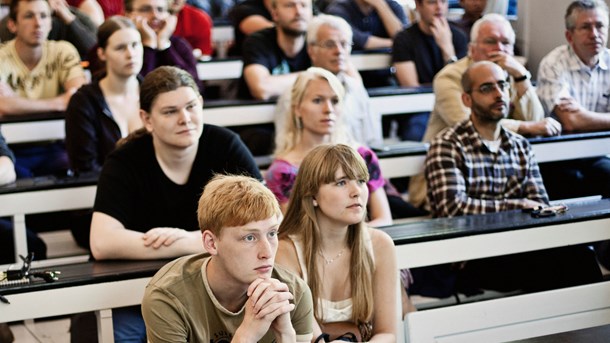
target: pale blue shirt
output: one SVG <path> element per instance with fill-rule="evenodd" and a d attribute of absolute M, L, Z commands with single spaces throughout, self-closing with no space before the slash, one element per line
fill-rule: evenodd
<path fill-rule="evenodd" d="M 591 111 L 602 113 L 610 113 L 610 54 L 608 49 L 604 49 L 600 54 L 598 63 L 592 68 L 584 64 L 575 53 L 571 46 L 563 45 L 553 50 L 539 62 L 537 93 L 547 114 L 551 112 L 561 97 L 571 96 L 584 108 Z"/>

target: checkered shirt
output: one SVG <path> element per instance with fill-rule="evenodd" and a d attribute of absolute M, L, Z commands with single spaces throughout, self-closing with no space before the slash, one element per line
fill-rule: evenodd
<path fill-rule="evenodd" d="M 433 217 L 450 217 L 464 215 L 488 213 L 523 208 L 522 200 L 526 198 L 542 203 L 548 203 L 548 197 L 531 146 L 525 138 L 502 128 L 500 135 L 501 142 L 497 152 L 491 152 L 480 137 L 469 119 L 441 132 L 431 143 L 425 163 L 425 175 L 428 188 L 428 198 Z"/>

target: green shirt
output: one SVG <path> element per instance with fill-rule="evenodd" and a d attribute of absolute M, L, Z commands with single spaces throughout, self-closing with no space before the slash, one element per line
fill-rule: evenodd
<path fill-rule="evenodd" d="M 170 262 L 158 271 L 147 286 L 142 304 L 142 310 L 147 329 L 148 342 L 200 342 L 204 343 L 219 342 L 230 342 L 235 332 L 243 320 L 245 311 L 244 306 L 236 313 L 228 311 L 216 299 L 207 282 L 207 278 L 203 272 L 210 258 L 208 253 L 182 257 Z M 288 285 L 290 291 L 294 297 L 295 309 L 289 314 L 296 333 L 297 341 L 310 341 L 313 335 L 313 305 L 310 291 L 306 283 L 297 276 L 277 266 L 272 271 L 272 277 Z M 275 342 L 275 336 L 270 329 L 259 342 Z"/>

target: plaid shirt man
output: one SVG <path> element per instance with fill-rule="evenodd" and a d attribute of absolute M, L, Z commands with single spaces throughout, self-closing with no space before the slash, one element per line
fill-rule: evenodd
<path fill-rule="evenodd" d="M 469 119 L 445 130 L 431 142 L 425 165 L 425 175 L 428 188 L 428 199 L 431 206 L 431 212 L 434 217 L 450 217 L 464 215 L 488 213 L 523 208 L 523 199 L 527 199 L 548 204 L 548 197 L 542 181 L 539 169 L 528 141 L 521 136 L 508 131 L 502 128 L 500 134 L 500 143 L 497 152 L 492 152 L 476 131 L 471 120 Z"/>

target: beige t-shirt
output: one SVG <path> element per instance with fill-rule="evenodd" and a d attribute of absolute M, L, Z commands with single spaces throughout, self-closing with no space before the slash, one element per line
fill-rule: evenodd
<path fill-rule="evenodd" d="M 41 59 L 31 72 L 19 57 L 15 48 L 15 40 L 12 40 L 0 46 L 0 81 L 6 83 L 20 96 L 29 99 L 46 99 L 55 97 L 65 92 L 63 88 L 65 82 L 77 77 L 84 77 L 84 72 L 80 64 L 80 57 L 73 45 L 65 41 L 46 41 L 43 46 Z"/>
<path fill-rule="evenodd" d="M 218 342 L 230 342 L 235 332 L 243 320 L 245 310 L 243 306 L 237 313 L 229 312 L 218 302 L 210 288 L 204 271 L 211 257 L 206 253 L 182 257 L 167 264 L 156 274 L 147 286 L 142 304 L 142 311 L 147 329 L 148 342 L 199 342 L 203 343 Z M 313 307 L 311 294 L 307 285 L 297 276 L 276 265 L 271 276 L 288 285 L 290 291 L 294 297 L 295 309 L 289 314 L 297 336 L 297 341 L 310 341 L 313 336 Z M 259 342 L 275 342 L 275 336 L 271 330 Z"/>

